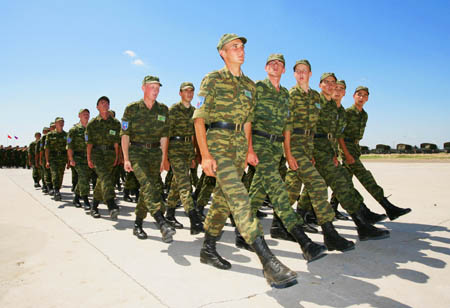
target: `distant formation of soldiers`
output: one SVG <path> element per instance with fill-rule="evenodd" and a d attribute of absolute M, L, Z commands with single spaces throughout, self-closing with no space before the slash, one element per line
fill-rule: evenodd
<path fill-rule="evenodd" d="M 246 38 L 232 34 L 224 34 L 216 47 L 226 67 L 206 75 L 199 87 L 197 109 L 191 105 L 195 89 L 191 82 L 183 82 L 179 88 L 180 101 L 169 108 L 156 100 L 162 83 L 157 76 L 146 76 L 142 83 L 143 98 L 127 105 L 120 123 L 116 118 L 108 97 L 101 96 L 95 104 L 99 114 L 92 118 L 89 109 L 83 107 L 78 114 L 80 121 L 68 131 L 64 131 L 64 119 L 60 117 L 36 134 L 28 149 L 28 165 L 32 166 L 34 183 L 57 201 L 62 199 L 60 190 L 65 169 L 72 168 L 73 203 L 95 218 L 101 218 L 98 208 L 101 203 L 106 205 L 111 219 L 116 221 L 121 214 L 115 192 L 123 189 L 124 201 L 137 203 L 133 235 L 142 240 L 148 238 L 142 223 L 149 213 L 160 229 L 162 241 L 170 244 L 177 230 L 184 227 L 176 218 L 176 207 L 181 204 L 190 223 L 190 234 L 206 233 L 200 255 L 200 262 L 225 270 L 231 268 L 232 264 L 219 255 L 216 247 L 227 219 L 235 226 L 235 246 L 254 252 L 261 262 L 264 277 L 272 287 L 283 288 L 296 284 L 297 274 L 279 261 L 266 244 L 260 219 L 266 215 L 259 210 L 263 205 L 273 208 L 274 214 L 270 234 L 272 238 L 297 242 L 303 258 L 309 262 L 325 257 L 326 250 L 348 251 L 354 248 L 356 244 L 338 233 L 333 224 L 336 219 L 351 220 L 354 224 L 360 241 L 389 238 L 390 232 L 374 225 L 387 218 L 393 220 L 410 212 L 410 208 L 400 208 L 388 201 L 383 190 L 360 160 L 361 151 L 359 142 L 363 137 L 368 116 L 363 107 L 369 98 L 369 88 L 360 85 L 353 93 L 354 105 L 344 110 L 341 101 L 346 93 L 346 82 L 337 79 L 334 73 L 323 73 L 320 79 L 320 93 L 310 88 L 311 64 L 307 59 L 298 60 L 292 67 L 296 83 L 289 91 L 280 84 L 286 63 L 283 54 L 270 54 L 264 66 L 268 78 L 255 83 L 240 70 L 244 62 Z M 354 175 L 382 207 L 386 214 L 373 213 L 364 203 L 363 198 L 353 185 Z M 316 225 L 322 229 L 324 244 L 314 243 L 305 232 L 317 233 Z M 5 162 L 12 165 L 14 155 L 9 151 Z M 204 211 L 212 194 L 212 203 L 205 217 Z M 331 205 L 328 199 L 328 186 L 333 190 Z M 199 163 L 202 167 L 201 178 L 196 177 Z M 339 203 L 349 215 L 338 212 Z M 168 171 L 164 183 L 161 177 L 162 171 Z M 90 201 L 91 185 L 94 192 Z"/>

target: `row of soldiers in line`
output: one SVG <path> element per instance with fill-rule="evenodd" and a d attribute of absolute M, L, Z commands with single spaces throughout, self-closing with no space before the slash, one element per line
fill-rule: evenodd
<path fill-rule="evenodd" d="M 217 49 L 225 64 L 224 68 L 206 75 L 200 87 L 198 109 L 191 106 L 195 88 L 192 83 L 186 82 L 180 85 L 180 101 L 169 109 L 157 101 L 161 84 L 158 77 L 146 76 L 142 83 L 143 99 L 128 105 L 124 112 L 121 125 L 110 112 L 110 101 L 106 96 L 97 100 L 98 116 L 88 122 L 89 112 L 86 108 L 79 112 L 80 122 L 66 134 L 62 129 L 64 122 L 60 117 L 56 119 L 56 130 L 47 137 L 44 148 L 46 164 L 52 172 L 53 185 L 57 190 L 66 161 L 77 170 L 79 177 L 76 193 L 88 204 L 87 170 L 95 168 L 98 178 L 93 197 L 92 215 L 98 214 L 99 202 L 106 202 L 112 219 L 117 219 L 119 209 L 115 201 L 113 169 L 123 160 L 124 171 L 133 172 L 140 185 L 140 190 L 133 233 L 140 239 L 148 238 L 142 224 L 148 212 L 157 221 L 164 242 L 171 242 L 178 226 L 172 221 L 169 201 L 166 217 L 161 191 L 161 172 L 171 167 L 174 175 L 169 193 L 179 197 L 190 222 L 190 234 L 206 233 L 199 260 L 220 269 L 229 269 L 232 265 L 220 256 L 215 248 L 225 223 L 231 213 L 236 225 L 236 246 L 256 252 L 262 264 L 263 273 L 269 284 L 282 288 L 296 283 L 296 274 L 278 260 L 265 242 L 262 228 L 256 213 L 268 196 L 275 213 L 275 220 L 291 239 L 299 244 L 304 258 L 309 262 L 323 257 L 326 250 L 346 251 L 354 248 L 354 243 L 341 236 L 332 224 L 336 214 L 328 200 L 327 186 L 332 187 L 334 204 L 340 203 L 350 215 L 361 241 L 386 238 L 390 236 L 389 230 L 377 228 L 373 225 L 387 218 L 393 220 L 411 211 L 397 207 L 388 201 L 382 189 L 359 160 L 360 153 L 359 142 L 363 136 L 368 114 L 362 109 L 369 97 L 369 88 L 360 86 L 353 92 L 354 105 L 346 110 L 340 105 L 346 91 L 346 84 L 332 73 L 322 73 L 319 84 L 321 94 L 310 88 L 311 66 L 308 60 L 298 60 L 293 67 L 296 83 L 289 91 L 279 84 L 285 69 L 285 60 L 282 54 L 270 54 L 265 65 L 267 79 L 255 83 L 241 72 L 241 67 L 245 58 L 244 46 L 247 39 L 233 34 L 225 34 L 219 41 Z M 193 198 L 190 171 L 196 160 L 196 153 L 205 175 L 215 179 L 212 204 L 203 223 L 201 218 L 202 208 Z M 365 205 L 362 197 L 351 182 L 354 174 L 386 211 L 386 215 L 373 213 Z M 304 231 L 317 232 L 303 221 L 313 211 L 317 224 L 321 227 L 325 245 L 314 243 Z M 247 163 L 255 168 L 250 187 L 246 188 L 242 181 Z M 286 161 L 289 168 L 283 181 L 280 171 L 286 168 Z M 291 207 L 297 202 L 297 212 Z M 337 158 L 340 152 L 342 164 Z M 61 153 L 61 162 L 56 158 Z"/>
<path fill-rule="evenodd" d="M 5 147 L 2 145 L 0 145 L 0 168 L 29 168 L 28 163 L 27 165 L 28 147 L 26 146 L 21 147 L 19 146 L 12 146 L 10 145 Z"/>

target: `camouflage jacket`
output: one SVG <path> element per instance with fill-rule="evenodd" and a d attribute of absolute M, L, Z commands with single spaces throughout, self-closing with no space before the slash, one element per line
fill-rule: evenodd
<path fill-rule="evenodd" d="M 192 105 L 188 108 L 185 107 L 181 101 L 171 106 L 169 110 L 169 136 L 192 136 L 195 134 L 192 117 L 195 109 Z"/>
<path fill-rule="evenodd" d="M 28 149 L 28 153 L 30 157 L 30 159 L 31 165 L 35 166 L 35 155 L 36 145 L 37 141 L 34 141 L 30 143 Z"/>
<path fill-rule="evenodd" d="M 77 123 L 69 130 L 67 140 L 67 149 L 71 149 L 74 153 L 74 155 L 86 156 L 86 150 L 85 133 L 86 129 L 81 123 Z"/>
<path fill-rule="evenodd" d="M 359 142 L 363 137 L 366 125 L 368 119 L 368 115 L 363 108 L 362 112 L 358 110 L 355 105 L 354 105 L 346 109 L 346 125 L 343 134 L 343 138 L 351 139 L 354 141 L 345 141 L 347 148 L 352 156 L 358 157 L 361 155 L 360 151 Z"/>
<path fill-rule="evenodd" d="M 143 98 L 139 101 L 131 103 L 125 109 L 122 119 L 122 125 L 120 133 L 120 136 L 125 135 L 129 135 L 131 143 L 136 142 L 149 144 L 159 142 L 162 137 L 167 137 L 169 134 L 169 114 L 168 107 L 156 101 L 150 110 L 145 105 Z"/>
<path fill-rule="evenodd" d="M 273 86 L 270 80 L 267 77 L 265 80 L 256 82 L 256 102 L 253 115 L 252 129 L 262 131 L 271 134 L 281 136 L 286 127 L 290 115 L 289 108 L 289 93 L 287 89 L 281 86 L 279 91 Z"/>
<path fill-rule="evenodd" d="M 193 118 L 203 118 L 206 124 L 222 121 L 232 123 L 243 124 L 247 122 L 252 122 L 253 118 L 253 111 L 255 104 L 255 94 L 256 90 L 255 83 L 249 78 L 243 74 L 239 77 L 233 76 L 226 66 L 220 70 L 211 72 L 203 78 L 198 95 L 199 101 L 197 108 L 194 113 Z"/>
<path fill-rule="evenodd" d="M 57 132 L 56 130 L 52 132 L 47 134 L 47 136 L 45 144 L 45 149 L 49 149 L 49 161 L 54 160 L 61 160 L 59 161 L 67 160 L 66 151 L 67 138 L 67 134 L 68 133 L 63 130 L 62 132 Z"/>
<path fill-rule="evenodd" d="M 110 115 L 105 121 L 99 114 L 98 116 L 90 120 L 86 128 L 85 136 L 85 140 L 87 144 L 93 144 L 94 147 L 99 145 L 106 146 L 113 146 L 120 143 L 120 123 L 117 119 Z"/>
<path fill-rule="evenodd" d="M 321 108 L 318 121 L 317 126 L 316 134 L 331 134 L 332 138 L 331 140 L 327 138 L 314 138 L 314 150 L 317 151 L 332 153 L 335 155 L 337 154 L 336 149 L 336 142 L 335 137 L 338 127 L 339 119 L 339 115 L 337 106 L 334 100 L 327 100 L 323 94 L 320 94 L 320 102 Z"/>
<path fill-rule="evenodd" d="M 321 108 L 320 98 L 320 94 L 316 91 L 310 88 L 307 93 L 298 85 L 296 85 L 290 89 L 289 93 L 290 95 L 289 99 L 290 105 L 290 119 L 286 129 L 291 131 L 297 128 L 305 130 L 310 130 L 311 134 L 310 135 L 291 133 L 291 148 L 295 147 L 299 147 L 311 158 L 313 154 L 314 143 L 312 137 L 316 130 L 316 126 Z"/>

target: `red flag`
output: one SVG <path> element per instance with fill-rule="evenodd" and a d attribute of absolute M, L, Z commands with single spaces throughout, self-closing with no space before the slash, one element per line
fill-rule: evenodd
<path fill-rule="evenodd" d="M 12 139 L 13 138 L 9 135 L 8 134 L 8 139 Z"/>

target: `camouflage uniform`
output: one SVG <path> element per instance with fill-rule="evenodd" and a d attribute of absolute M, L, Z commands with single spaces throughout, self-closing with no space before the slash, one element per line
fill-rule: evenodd
<path fill-rule="evenodd" d="M 169 135 L 169 114 L 167 106 L 156 101 L 150 110 L 148 109 L 143 99 L 139 101 L 131 103 L 125 109 L 122 119 L 122 127 L 120 135 L 128 135 L 130 139 L 129 156 L 135 175 L 140 185 L 140 193 L 135 212 L 137 219 L 145 219 L 148 211 L 152 216 L 163 207 L 163 202 L 161 198 L 161 186 L 158 182 L 160 181 L 160 170 L 162 153 L 160 146 L 160 139 Z"/>
<path fill-rule="evenodd" d="M 350 214 L 356 213 L 359 209 L 361 203 L 359 199 L 360 195 L 355 190 L 352 183 L 349 179 L 348 173 L 342 165 L 334 166 L 333 159 L 336 155 L 337 146 L 334 137 L 339 137 L 343 130 L 338 126 L 345 122 L 340 121 L 337 105 L 334 100 L 327 100 L 323 94 L 320 94 L 320 112 L 316 127 L 316 132 L 314 138 L 314 148 L 313 155 L 316 163 L 315 166 L 325 181 L 331 188 L 346 211 Z M 302 192 L 299 204 L 302 209 L 309 209 L 311 191 L 309 186 Z M 334 212 L 327 202 L 330 214 L 327 219 L 334 219 Z M 320 215 L 315 209 L 316 215 Z"/>
<path fill-rule="evenodd" d="M 195 193 L 197 201 L 197 205 L 199 209 L 203 209 L 208 203 L 210 199 L 212 193 L 216 185 L 216 181 L 215 177 L 207 176 L 203 171 L 198 182 Z"/>
<path fill-rule="evenodd" d="M 73 159 L 75 162 L 75 166 L 74 168 L 78 176 L 78 180 L 74 192 L 81 197 L 88 196 L 90 189 L 89 182 L 92 170 L 91 172 L 87 162 L 87 157 L 85 137 L 86 129 L 81 123 L 77 123 L 68 131 L 67 145 L 67 149 L 71 149 L 73 152 Z"/>
<path fill-rule="evenodd" d="M 263 81 L 256 82 L 256 104 L 254 112 L 254 119 L 252 123 L 253 135 L 252 133 L 253 148 L 259 160 L 249 193 L 252 209 L 254 216 L 262 204 L 267 194 L 268 194 L 275 212 L 279 216 L 287 230 L 291 231 L 293 227 L 299 223 L 303 225 L 303 220 L 294 212 L 290 205 L 286 186 L 281 177 L 279 170 L 280 163 L 283 152 L 283 138 L 282 134 L 285 129 L 290 116 L 289 105 L 289 91 L 281 85 L 279 91 L 273 86 L 270 80 L 267 78 Z M 260 134 L 271 134 L 270 139 Z"/>
<path fill-rule="evenodd" d="M 98 179 L 94 191 L 94 200 L 107 202 L 107 201 L 115 198 L 113 171 L 116 157 L 115 149 L 114 145 L 120 143 L 120 122 L 111 115 L 105 120 L 99 115 L 98 116 L 90 120 L 86 127 L 85 136 L 85 140 L 87 144 L 92 144 L 91 158 L 95 166 L 95 171 L 98 176 Z"/>
<path fill-rule="evenodd" d="M 263 235 L 262 227 L 258 220 L 253 214 L 250 207 L 250 203 L 247 191 L 241 180 L 244 172 L 246 155 L 248 150 L 248 145 L 243 129 L 244 124 L 252 121 L 252 115 L 255 103 L 254 99 L 256 91 L 254 82 L 246 76 L 242 74 L 238 77 L 232 75 L 228 68 L 224 67 L 223 69 L 210 73 L 203 78 L 198 96 L 201 98 L 200 108 L 195 111 L 193 118 L 203 118 L 208 125 L 217 122 L 235 123 L 238 128 L 234 130 L 215 128 L 210 127 L 206 136 L 209 151 L 217 163 L 217 172 L 216 176 L 217 184 L 214 190 L 213 202 L 205 221 L 205 231 L 213 237 L 219 236 L 226 221 L 231 211 L 235 220 L 237 227 L 247 243 L 253 243 L 258 237 Z"/>
<path fill-rule="evenodd" d="M 58 133 L 56 130 L 46 135 L 45 150 L 49 152 L 48 162 L 49 162 L 53 187 L 55 191 L 60 189 L 62 184 L 65 169 L 67 162 L 66 143 L 67 145 L 67 132 L 63 131 Z"/>
<path fill-rule="evenodd" d="M 39 141 L 36 146 L 36 151 L 39 152 L 39 158 L 38 158 L 41 169 L 41 173 L 43 178 L 43 182 L 49 190 L 53 187 L 52 182 L 50 169 L 46 168 L 45 151 L 45 143 L 49 132 L 46 133 L 48 134 L 43 134 L 43 135 Z"/>
<path fill-rule="evenodd" d="M 190 175 L 190 166 L 195 156 L 194 147 L 192 141 L 194 133 L 194 129 L 192 116 L 195 109 L 192 105 L 187 109 L 182 102 L 173 105 L 169 110 L 169 145 L 168 154 L 171 167 L 174 176 L 174 180 L 172 180 L 171 187 L 168 198 L 168 207 L 172 208 L 176 206 L 173 201 L 178 202 L 178 192 L 186 213 L 189 213 L 194 207 L 194 202 L 191 195 L 192 189 Z"/>
<path fill-rule="evenodd" d="M 40 174 L 39 166 L 36 165 L 36 147 L 37 141 L 34 141 L 30 143 L 28 148 L 28 152 L 30 163 L 32 167 L 32 176 L 35 183 L 38 184 L 40 180 L 41 179 Z"/>

